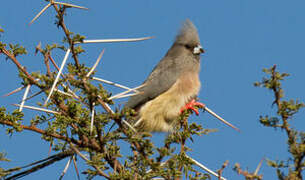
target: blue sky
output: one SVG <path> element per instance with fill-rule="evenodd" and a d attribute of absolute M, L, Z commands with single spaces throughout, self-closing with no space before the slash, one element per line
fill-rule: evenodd
<path fill-rule="evenodd" d="M 154 39 L 141 42 L 106 44 L 91 44 L 83 46 L 87 51 L 81 57 L 81 61 L 92 67 L 101 50 L 105 47 L 105 53 L 99 66 L 97 76 L 132 87 L 136 86 L 142 83 L 153 68 L 164 55 L 170 46 L 182 22 L 188 18 L 197 26 L 202 45 L 207 52 L 202 55 L 200 79 L 203 85 L 198 98 L 208 107 L 241 129 L 241 134 L 223 124 L 207 113 L 201 113 L 199 117 L 192 116 L 191 121 L 200 122 L 205 128 L 218 128 L 218 132 L 195 138 L 194 143 L 188 142 L 188 146 L 194 149 L 188 154 L 213 170 L 219 169 L 225 160 L 229 160 L 229 165 L 224 171 L 224 176 L 229 179 L 239 180 L 244 179 L 231 170 L 236 161 L 243 167 L 253 171 L 263 157 L 276 160 L 288 158 L 285 132 L 264 127 L 258 122 L 259 115 L 273 115 L 275 109 L 271 107 L 273 97 L 271 92 L 261 88 L 255 88 L 253 84 L 264 76 L 262 69 L 277 64 L 279 71 L 291 74 L 283 84 L 287 99 L 296 98 L 304 102 L 305 81 L 304 77 L 305 57 L 305 10 L 305 2 L 300 0 L 291 1 L 277 0 L 265 1 L 261 0 L 251 1 L 240 0 L 198 1 L 186 2 L 181 0 L 171 1 L 72 1 L 76 4 L 88 7 L 88 11 L 69 9 L 66 22 L 70 30 L 83 35 L 90 39 L 117 38 L 127 38 L 149 36 L 154 36 Z M 43 1 L 15 1 L 2 1 L 0 15 L 0 26 L 6 31 L 0 38 L 4 43 L 19 43 L 27 48 L 29 54 L 17 59 L 31 71 L 38 71 L 45 72 L 41 55 L 34 56 L 35 46 L 41 41 L 43 46 L 53 43 L 60 43 L 63 37 L 63 32 L 54 25 L 54 10 L 51 8 L 45 13 L 32 25 L 28 25 L 32 18 L 47 4 Z M 26 131 L 8 138 L 3 127 L 0 131 L 0 151 L 8 151 L 8 157 L 14 160 L 10 163 L 1 163 L 0 167 L 10 167 L 26 163 L 46 157 L 49 145 L 39 141 L 40 137 Z M 17 70 L 11 61 L 7 61 L 1 54 L 0 59 L 0 80 L 1 84 L 0 93 L 2 95 L 20 86 L 20 81 L 17 77 Z M 53 179 L 58 177 L 66 162 L 65 160 L 23 179 Z M 20 102 L 22 92 L 6 98 L 0 97 L 0 106 L 4 106 L 11 111 L 16 108 L 9 104 Z M 299 130 L 305 131 L 304 110 L 295 116 L 295 120 L 290 123 Z M 269 167 L 264 163 L 260 171 L 264 175 L 264 179 L 276 179 L 275 170 Z M 59 65 L 65 54 L 57 50 L 53 57 Z M 25 122 L 29 122 L 35 112 L 25 109 Z M 73 168 L 69 169 L 66 179 L 72 179 L 76 177 Z M 160 141 L 164 139 L 164 134 L 154 134 L 155 141 Z M 115 93 L 121 89 L 106 86 Z M 27 105 L 34 105 L 36 101 L 30 101 Z M 125 100 L 117 102 L 122 104 Z"/>

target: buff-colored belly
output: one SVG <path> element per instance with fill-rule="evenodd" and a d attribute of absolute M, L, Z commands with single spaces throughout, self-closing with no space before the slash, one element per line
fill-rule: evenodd
<path fill-rule="evenodd" d="M 137 127 L 140 131 L 150 131 L 148 132 L 163 131 L 167 132 L 173 130 L 175 124 L 177 124 L 176 120 L 180 114 L 180 111 L 182 107 L 198 94 L 200 87 L 200 82 L 197 73 L 187 73 L 177 80 L 173 86 L 167 91 L 147 103 L 141 107 L 139 114 L 140 119 Z"/>

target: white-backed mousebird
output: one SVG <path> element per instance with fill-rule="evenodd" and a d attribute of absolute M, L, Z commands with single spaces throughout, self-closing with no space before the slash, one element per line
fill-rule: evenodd
<path fill-rule="evenodd" d="M 199 92 L 201 84 L 199 79 L 200 65 L 200 54 L 204 52 L 200 42 L 196 27 L 193 24 L 190 20 L 186 20 L 184 23 L 173 44 L 161 61 L 156 66 L 144 82 L 144 86 L 138 89 L 141 93 L 131 97 L 125 105 L 125 107 L 134 109 L 138 112 L 137 117 L 137 122 L 133 124 L 136 129 L 141 132 L 171 132 L 178 123 L 177 121 L 179 116 L 183 110 L 188 109 L 194 110 L 193 106 L 200 106 L 204 107 L 204 104 L 196 102 L 195 100 Z M 198 111 L 194 112 L 198 115 Z"/>

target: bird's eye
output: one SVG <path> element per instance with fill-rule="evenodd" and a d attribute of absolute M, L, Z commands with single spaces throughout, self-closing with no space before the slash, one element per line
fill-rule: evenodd
<path fill-rule="evenodd" d="M 183 46 L 187 47 L 186 48 L 192 51 L 193 51 L 193 47 L 187 44 Z"/>

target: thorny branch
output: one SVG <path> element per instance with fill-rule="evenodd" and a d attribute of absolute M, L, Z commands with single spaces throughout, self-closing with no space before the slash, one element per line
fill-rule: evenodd
<path fill-rule="evenodd" d="M 60 139 L 68 142 L 73 142 L 75 144 L 82 145 L 82 142 L 78 140 L 73 139 L 54 133 L 48 133 L 47 131 L 40 129 L 35 126 L 29 126 L 23 125 L 19 125 L 21 128 L 27 130 L 35 132 L 40 134 L 45 135 L 56 138 L 56 139 Z M 4 120 L 0 120 L 0 123 L 8 126 L 12 126 L 13 128 L 14 124 L 15 123 L 8 121 Z"/>
<path fill-rule="evenodd" d="M 289 121 L 293 116 L 296 113 L 305 106 L 304 104 L 297 101 L 292 100 L 288 101 L 283 100 L 284 94 L 280 81 L 284 79 L 284 78 L 290 74 L 284 73 L 280 73 L 276 71 L 276 65 L 275 65 L 269 69 L 263 69 L 264 72 L 270 75 L 270 78 L 263 78 L 263 82 L 257 82 L 253 85 L 257 86 L 261 86 L 266 88 L 272 90 L 274 96 L 274 100 L 273 104 L 276 104 L 277 108 L 277 114 L 280 118 L 276 117 L 270 118 L 268 116 L 264 117 L 260 117 L 260 121 L 263 125 L 276 128 L 279 127 L 285 131 L 287 135 L 288 139 L 287 143 L 289 148 L 289 151 L 293 157 L 291 159 L 295 163 L 291 166 L 295 168 L 293 170 L 289 168 L 289 172 L 287 178 L 280 170 L 280 168 L 287 167 L 281 163 L 277 163 L 273 161 L 268 161 L 268 164 L 273 167 L 277 168 L 277 172 L 280 179 L 287 179 L 285 178 L 291 179 L 302 180 L 302 171 L 304 167 L 304 162 L 303 162 L 305 155 L 305 151 L 303 147 L 305 143 L 304 134 L 290 127 Z M 287 161 L 288 164 L 290 160 Z"/>
<path fill-rule="evenodd" d="M 58 23 L 58 25 L 62 28 L 64 32 L 70 47 L 72 54 L 72 56 L 75 62 L 76 67 L 79 68 L 80 65 L 79 62 L 77 54 L 75 51 L 75 48 L 73 40 L 72 40 L 70 31 L 67 28 L 64 22 L 64 18 L 63 18 L 65 11 L 66 8 L 64 6 L 60 8 L 56 5 L 58 4 L 52 4 L 57 13 Z"/>
<path fill-rule="evenodd" d="M 8 58 L 12 60 L 13 62 L 17 67 L 17 68 L 25 74 L 32 84 L 35 84 L 39 86 L 39 85 L 33 76 L 31 76 L 28 72 L 25 67 L 22 66 L 16 58 L 14 54 L 10 53 L 7 49 L 4 48 L 6 47 L 2 47 L 1 49 L 0 47 L 0 53 L 1 53 L 5 54 Z"/>

